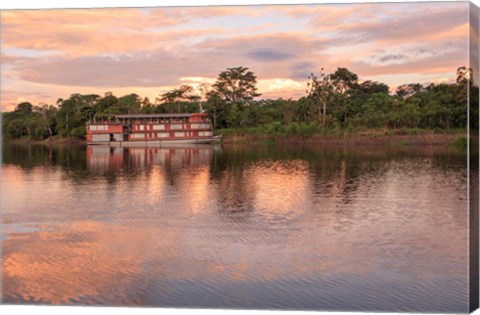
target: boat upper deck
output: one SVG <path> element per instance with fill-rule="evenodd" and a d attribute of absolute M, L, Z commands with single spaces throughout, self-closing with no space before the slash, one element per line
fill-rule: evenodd
<path fill-rule="evenodd" d="M 169 114 L 127 114 L 110 116 L 100 117 L 96 117 L 92 120 L 86 123 L 90 125 L 97 124 L 109 124 L 120 125 L 143 124 L 160 124 L 183 123 L 208 123 L 209 121 L 208 115 L 205 113 L 173 113 Z"/>

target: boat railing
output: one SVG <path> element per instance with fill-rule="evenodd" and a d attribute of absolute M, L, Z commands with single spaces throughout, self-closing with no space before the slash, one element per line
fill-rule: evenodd
<path fill-rule="evenodd" d="M 101 125 L 99 124 L 106 125 L 125 125 L 128 123 L 125 123 L 117 121 L 109 121 L 95 120 L 94 120 L 87 121 L 86 125 Z"/>

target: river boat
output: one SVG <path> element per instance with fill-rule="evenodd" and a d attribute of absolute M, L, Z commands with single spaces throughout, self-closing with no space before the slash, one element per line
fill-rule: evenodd
<path fill-rule="evenodd" d="M 220 142 L 222 137 L 213 135 L 213 128 L 208 116 L 206 113 L 173 113 L 169 114 L 136 114 L 118 115 L 99 117 L 95 117 L 86 124 L 86 131 L 87 144 L 92 145 L 129 146 L 133 145 L 152 146 L 187 144 L 206 144 Z"/>

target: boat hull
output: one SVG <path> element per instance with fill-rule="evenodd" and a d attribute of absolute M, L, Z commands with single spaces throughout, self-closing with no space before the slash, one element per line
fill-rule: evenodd
<path fill-rule="evenodd" d="M 174 145 L 195 144 L 206 144 L 217 143 L 221 141 L 222 136 L 213 136 L 215 137 L 201 138 L 174 139 L 152 140 L 142 140 L 136 141 L 132 140 L 126 141 L 89 141 L 87 145 L 98 145 L 121 146 L 170 146 Z"/>

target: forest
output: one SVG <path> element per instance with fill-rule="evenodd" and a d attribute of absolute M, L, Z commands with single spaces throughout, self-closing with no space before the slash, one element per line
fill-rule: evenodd
<path fill-rule="evenodd" d="M 85 138 L 85 123 L 92 119 L 112 117 L 116 114 L 208 112 L 217 133 L 232 135 L 266 134 L 278 136 L 287 135 L 339 135 L 367 130 L 380 130 L 399 133 L 405 132 L 414 133 L 420 130 L 447 132 L 466 128 L 468 120 L 468 98 L 470 92 L 471 102 L 470 117 L 477 117 L 469 120 L 472 128 L 478 131 L 478 85 L 472 84 L 472 69 L 461 67 L 452 73 L 453 83 L 427 84 L 412 83 L 401 85 L 393 93 L 386 84 L 370 80 L 362 81 L 356 74 L 345 68 L 339 68 L 328 74 L 322 69 L 317 73 L 312 73 L 308 78 L 304 96 L 297 99 L 262 99 L 257 87 L 257 76 L 249 68 L 241 66 L 227 69 L 218 74 L 215 84 L 184 85 L 159 95 L 154 101 L 133 93 L 118 97 L 109 92 L 102 96 L 94 94 L 73 94 L 67 99 L 60 99 L 54 104 L 40 104 L 34 105 L 29 102 L 21 102 L 12 112 L 2 112 L 2 131 L 4 139 L 19 139 L 42 140 L 55 136 L 62 137 Z"/>

